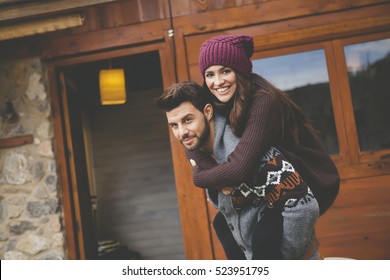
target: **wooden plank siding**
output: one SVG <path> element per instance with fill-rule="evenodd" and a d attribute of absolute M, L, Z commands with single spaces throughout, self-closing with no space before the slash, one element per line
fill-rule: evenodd
<path fill-rule="evenodd" d="M 363 34 L 374 30 L 381 31 L 389 30 L 390 24 L 390 5 L 388 4 L 379 9 L 376 7 L 369 7 L 357 10 L 352 10 L 344 12 L 342 18 L 338 12 L 332 13 L 325 15 L 320 15 L 303 18 L 287 20 L 275 23 L 260 24 L 255 26 L 239 28 L 225 31 L 224 34 L 236 34 L 245 33 L 255 37 L 255 51 L 262 51 L 285 47 L 310 42 L 315 42 L 338 38 L 347 34 L 352 35 L 363 32 Z M 201 43 L 206 39 L 217 35 L 217 32 L 202 35 L 186 36 L 186 60 L 190 73 L 190 77 L 200 82 L 202 78 L 197 67 L 198 63 L 198 54 Z"/>
<path fill-rule="evenodd" d="M 321 254 L 328 257 L 332 256 L 353 258 L 360 259 L 389 259 L 390 242 L 388 233 L 390 230 L 390 206 L 389 208 L 390 196 L 389 185 L 390 175 L 385 176 L 361 178 L 362 179 L 343 180 L 341 186 L 339 195 L 331 209 L 322 217 L 321 217 L 317 226 L 317 232 L 320 242 Z"/>
<path fill-rule="evenodd" d="M 85 16 L 84 26 L 67 30 L 2 42 L 0 42 L 0 58 L 35 56 L 50 58 L 122 46 L 164 39 L 163 33 L 169 29 L 169 14 L 167 4 L 160 1 L 154 0 L 155 5 L 152 10 L 147 8 L 150 1 L 144 1 L 128 0 L 87 7 L 82 10 Z M 322 1 L 305 0 L 295 1 L 265 0 L 250 1 L 243 4 L 239 1 L 233 5 L 227 5 L 221 2 L 217 5 L 209 5 L 206 11 L 194 8 L 194 4 L 189 0 L 185 3 L 180 0 L 174 0 L 172 4 L 173 23 L 174 29 L 181 29 L 182 35 L 191 35 L 215 31 L 227 30 L 255 24 L 274 22 L 295 18 L 325 14 L 331 12 L 342 12 L 368 6 L 374 6 L 388 3 L 388 1 L 378 0 L 356 0 L 340 1 L 336 0 Z"/>

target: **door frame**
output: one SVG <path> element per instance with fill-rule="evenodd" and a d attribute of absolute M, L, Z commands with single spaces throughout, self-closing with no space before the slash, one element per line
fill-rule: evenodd
<path fill-rule="evenodd" d="M 166 88 L 176 81 L 176 77 L 174 61 L 173 43 L 171 39 L 167 36 L 164 41 L 150 43 L 113 50 L 104 50 L 97 53 L 74 56 L 65 58 L 47 60 L 49 88 L 52 98 L 52 112 L 55 134 L 55 144 L 57 157 L 61 195 L 64 217 L 66 245 L 66 250 L 68 259 L 83 259 L 86 255 L 83 234 L 80 233 L 80 222 L 78 218 L 83 205 L 77 205 L 78 198 L 77 188 L 72 185 L 72 171 L 69 166 L 68 151 L 66 147 L 66 138 L 70 133 L 67 126 L 64 123 L 64 117 L 63 113 L 64 109 L 61 100 L 61 92 L 60 73 L 62 73 L 64 67 L 84 63 L 115 58 L 144 53 L 152 51 L 158 51 L 160 59 L 161 71 L 163 83 L 163 87 Z M 182 197 L 188 197 L 188 191 L 183 192 L 183 188 L 176 187 L 178 197 L 179 209 L 181 220 L 185 254 L 188 259 L 210 259 L 212 252 L 207 219 L 199 222 L 194 222 L 191 218 L 193 213 L 188 213 L 183 203 L 187 200 Z M 183 160 L 187 162 L 182 147 L 170 132 L 170 140 L 175 174 L 176 186 L 185 184 L 189 187 L 193 188 L 191 179 L 190 168 L 185 166 L 187 176 L 182 177 L 183 171 Z M 194 244 L 192 237 L 195 231 L 207 245 L 199 249 L 198 244 Z M 199 211 L 204 211 L 203 216 L 207 218 L 207 212 L 203 206 Z M 203 231 L 203 235 L 198 233 Z M 192 225 L 195 224 L 196 228 Z"/>

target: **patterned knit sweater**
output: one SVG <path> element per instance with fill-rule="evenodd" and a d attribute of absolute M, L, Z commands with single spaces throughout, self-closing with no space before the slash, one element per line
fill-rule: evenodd
<path fill-rule="evenodd" d="M 271 96 L 258 92 L 254 96 L 248 110 L 248 115 L 247 124 L 243 134 L 235 150 L 230 154 L 226 163 L 218 164 L 208 155 L 199 150 L 191 151 L 186 150 L 188 159 L 194 159 L 198 166 L 193 169 L 193 180 L 195 185 L 202 188 L 219 188 L 229 186 L 237 186 L 244 182 L 252 186 L 253 171 L 258 163 L 258 159 L 265 154 L 268 149 L 273 146 L 280 150 L 295 167 L 302 177 L 308 184 L 318 201 L 320 208 L 320 214 L 323 214 L 332 204 L 338 193 L 340 180 L 337 169 L 326 151 L 315 136 L 305 130 L 301 129 L 299 133 L 299 145 L 295 143 L 288 133 L 282 131 L 281 110 L 282 106 L 279 102 Z M 283 141 L 280 140 L 283 132 L 284 137 Z"/>

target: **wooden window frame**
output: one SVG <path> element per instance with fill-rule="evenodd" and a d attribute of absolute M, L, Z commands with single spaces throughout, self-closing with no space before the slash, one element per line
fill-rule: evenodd
<path fill-rule="evenodd" d="M 350 88 L 344 51 L 344 47 L 348 45 L 390 38 L 390 32 L 380 32 L 367 35 L 359 35 L 332 40 L 331 39 L 320 42 L 303 44 L 298 46 L 283 47 L 269 50 L 259 50 L 260 46 L 255 46 L 255 52 L 252 59 L 258 59 L 291 54 L 308 51 L 320 50 L 324 50 L 327 66 L 332 104 L 337 135 L 339 148 L 339 154 L 330 155 L 339 168 L 343 178 L 353 178 L 369 176 L 385 175 L 387 169 L 382 167 L 388 165 L 388 161 L 390 150 L 386 149 L 372 152 L 370 151 L 360 151 L 358 140 L 357 131 Z"/>
<path fill-rule="evenodd" d="M 352 96 L 347 71 L 346 61 L 344 51 L 344 47 L 350 45 L 385 39 L 390 39 L 390 32 L 383 32 L 368 35 L 358 36 L 342 39 L 334 40 L 333 44 L 336 57 L 335 60 L 338 64 L 338 70 L 343 79 L 339 79 L 339 88 L 343 93 L 341 101 L 344 108 L 346 109 L 344 113 L 346 120 L 349 120 L 345 124 L 347 135 L 347 139 L 350 144 L 351 154 L 351 162 L 355 164 L 380 161 L 390 154 L 390 149 L 379 150 L 374 152 L 366 151 L 361 151 L 358 139 L 358 136 L 352 100 Z"/>
<path fill-rule="evenodd" d="M 322 42 L 318 43 L 314 43 L 297 46 L 281 48 L 267 51 L 258 51 L 254 53 L 252 59 L 259 59 L 305 52 L 319 50 L 323 50 L 325 56 L 329 81 L 330 93 L 337 136 L 339 153 L 331 155 L 332 159 L 338 165 L 346 163 L 349 159 L 347 138 L 345 132 L 345 126 L 342 114 L 343 109 L 341 105 L 341 95 L 338 87 L 337 74 L 336 70 L 332 62 L 333 54 L 332 47 L 330 42 Z"/>

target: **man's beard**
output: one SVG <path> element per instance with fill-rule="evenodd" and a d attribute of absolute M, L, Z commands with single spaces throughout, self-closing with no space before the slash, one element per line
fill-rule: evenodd
<path fill-rule="evenodd" d="M 201 134 L 198 138 L 198 142 L 192 147 L 188 148 L 187 149 L 191 151 L 202 147 L 208 140 L 210 136 L 210 125 L 206 117 L 204 117 L 205 121 L 205 127 Z"/>

